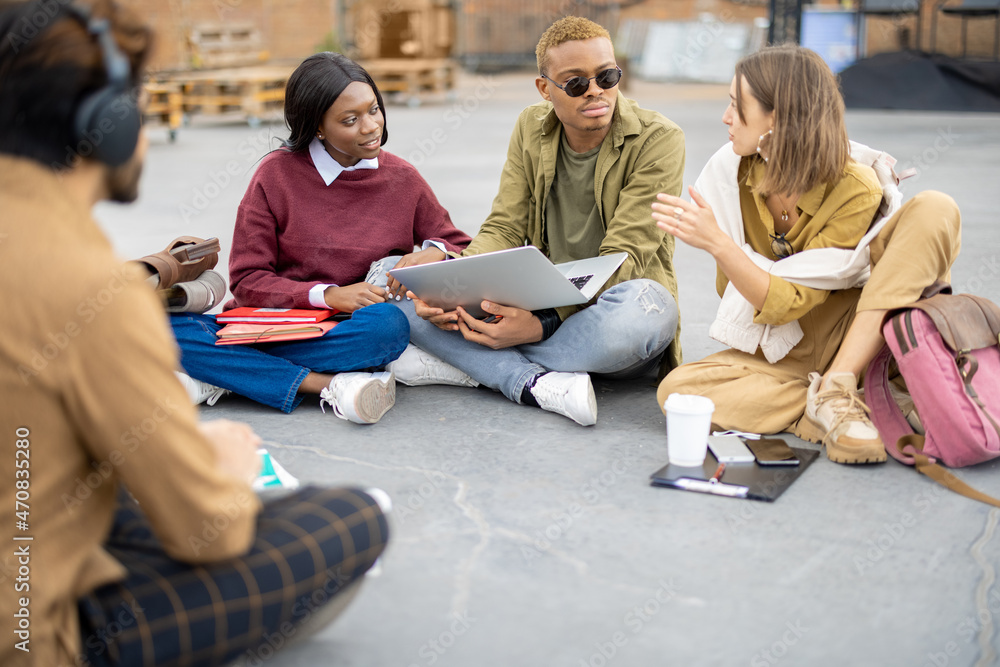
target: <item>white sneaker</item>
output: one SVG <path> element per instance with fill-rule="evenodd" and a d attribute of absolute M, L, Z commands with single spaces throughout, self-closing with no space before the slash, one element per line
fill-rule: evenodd
<path fill-rule="evenodd" d="M 182 372 L 175 371 L 175 374 L 185 388 L 193 404 L 196 405 L 203 403 L 213 407 L 222 396 L 230 394 L 230 390 L 215 386 L 195 379 Z"/>
<path fill-rule="evenodd" d="M 399 358 L 387 365 L 386 369 L 393 372 L 397 381 L 408 386 L 441 385 L 476 387 L 480 384 L 458 368 L 409 343 Z"/>
<path fill-rule="evenodd" d="M 532 389 L 531 393 L 542 409 L 560 414 L 569 418 L 584 426 L 594 425 L 597 420 L 597 408 L 595 394 L 588 374 L 584 372 L 571 373 L 563 372 L 549 372 L 539 377 Z"/>
<path fill-rule="evenodd" d="M 395 395 L 395 380 L 391 371 L 377 373 L 365 373 L 361 372 L 341 373 L 335 375 L 329 386 L 323 389 L 320 394 L 320 405 L 325 413 L 325 404 L 329 404 L 337 417 L 361 424 L 374 424 L 394 405 Z"/>

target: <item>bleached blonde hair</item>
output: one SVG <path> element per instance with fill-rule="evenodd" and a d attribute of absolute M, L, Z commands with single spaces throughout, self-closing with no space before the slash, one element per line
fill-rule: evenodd
<path fill-rule="evenodd" d="M 602 26 L 586 18 L 575 16 L 568 16 L 554 22 L 542 35 L 535 50 L 539 74 L 545 74 L 548 66 L 548 51 L 553 48 L 565 42 L 583 40 L 599 37 L 603 37 L 611 40 L 609 32 Z"/>

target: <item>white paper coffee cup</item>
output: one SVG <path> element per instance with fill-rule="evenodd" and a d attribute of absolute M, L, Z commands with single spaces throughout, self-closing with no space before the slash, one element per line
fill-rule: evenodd
<path fill-rule="evenodd" d="M 666 425 L 668 445 L 668 457 L 670 464 L 690 467 L 703 465 L 707 452 L 707 439 L 710 431 L 714 405 L 712 400 L 704 396 L 671 393 L 663 405 L 666 411 Z"/>

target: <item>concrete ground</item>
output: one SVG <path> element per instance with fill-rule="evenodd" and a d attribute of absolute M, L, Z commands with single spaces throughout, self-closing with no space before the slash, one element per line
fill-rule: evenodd
<path fill-rule="evenodd" d="M 518 406 L 489 391 L 445 387 L 399 388 L 396 406 L 376 425 L 364 428 L 323 413 L 312 399 L 289 416 L 232 396 L 201 414 L 247 421 L 261 434 L 278 460 L 305 483 L 381 486 L 394 498 L 392 538 L 380 568 L 340 619 L 312 640 L 280 653 L 269 663 L 278 666 L 504 666 L 601 667 L 605 665 L 998 665 L 1000 594 L 993 565 L 1000 559 L 999 511 L 946 491 L 898 463 L 850 468 L 820 458 L 775 504 L 738 500 L 649 487 L 648 476 L 667 461 L 664 425 L 651 382 L 596 382 L 600 423 L 588 429 L 536 408 Z M 141 198 L 133 207 L 100 206 L 97 214 L 121 254 L 132 257 L 155 251 L 178 234 L 217 235 L 228 254 L 235 213 L 256 160 L 285 133 L 280 122 L 251 129 L 237 119 L 197 120 L 170 145 L 163 130 L 150 127 L 151 144 Z M 1000 117 L 989 115 L 854 111 L 847 113 L 851 138 L 884 149 L 921 173 L 903 184 L 907 197 L 922 189 L 941 189 L 955 197 L 964 213 L 964 248 L 953 273 L 956 288 L 1000 301 L 1000 187 Z M 415 108 L 389 106 L 389 149 L 417 164 L 458 226 L 473 234 L 491 207 L 514 118 L 537 98 L 530 73 L 462 77 L 456 95 Z M 706 160 L 727 139 L 720 118 L 727 101 L 727 87 L 638 84 L 628 94 L 679 123 L 687 135 L 686 183 L 692 183 Z M 714 265 L 706 254 L 681 246 L 677 251 L 685 357 L 695 361 L 720 347 L 705 335 L 715 310 Z M 993 495 L 1000 495 L 1000 462 L 959 471 L 960 476 Z M 267 647 L 249 661 L 272 654 Z"/>

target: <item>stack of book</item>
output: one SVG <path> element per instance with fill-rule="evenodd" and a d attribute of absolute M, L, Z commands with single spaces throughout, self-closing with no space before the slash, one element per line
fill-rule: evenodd
<path fill-rule="evenodd" d="M 216 322 L 225 325 L 217 333 L 216 345 L 251 344 L 300 340 L 321 337 L 336 325 L 336 321 L 325 321 L 337 311 L 329 310 L 265 308 L 243 307 L 230 310 L 216 315 Z"/>

